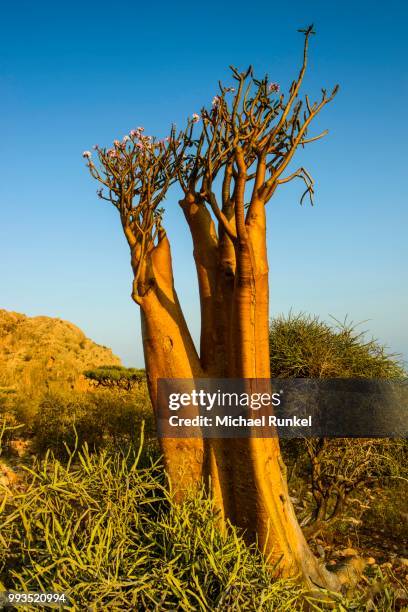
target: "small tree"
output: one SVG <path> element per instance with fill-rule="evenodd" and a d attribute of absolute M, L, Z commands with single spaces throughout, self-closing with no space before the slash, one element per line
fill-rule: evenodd
<path fill-rule="evenodd" d="M 141 384 L 146 380 L 145 372 L 143 369 L 131 368 L 127 368 L 122 366 L 112 365 L 108 365 L 106 366 L 100 366 L 92 370 L 87 370 L 83 372 L 84 376 L 96 386 L 111 389 L 130 391 Z"/>
<path fill-rule="evenodd" d="M 326 132 L 309 137 L 308 130 L 313 120 L 337 93 L 337 85 L 329 96 L 323 89 L 320 101 L 311 103 L 307 95 L 303 102 L 298 96 L 307 66 L 308 44 L 314 29 L 302 30 L 305 37 L 302 66 L 286 97 L 279 93 L 279 86 L 265 78 L 256 80 L 251 68 L 242 73 L 232 67 L 235 88 L 221 86 L 210 108 L 203 108 L 200 115 L 194 114 L 185 131 L 177 134 L 173 128 L 168 139 L 160 142 L 145 135 L 142 128 L 133 131 L 109 150 L 97 148 L 99 165 L 92 162 L 90 152 L 85 152 L 91 174 L 104 186 L 99 195 L 117 207 L 130 250 L 134 276 L 132 296 L 141 309 L 142 331 L 147 376 L 153 407 L 157 410 L 157 378 L 229 377 L 270 378 L 268 325 L 269 315 L 269 297 L 265 207 L 279 186 L 298 178 L 305 183 L 304 196 L 313 197 L 313 179 L 303 166 L 285 175 L 297 149 L 323 137 Z M 338 586 L 336 578 L 320 567 L 307 546 L 290 501 L 278 440 L 249 438 L 244 440 L 161 440 L 165 463 L 173 485 L 179 493 L 204 477 L 209 480 L 221 516 L 244 528 L 248 538 L 255 538 L 273 563 L 281 560 L 280 571 L 288 575 L 302 573 L 308 585 Z M 180 203 L 192 237 L 201 304 L 201 330 L 200 353 L 195 348 L 175 292 L 170 247 L 162 222 L 161 204 L 170 185 L 177 180 L 185 194 Z"/>
<path fill-rule="evenodd" d="M 404 473 L 407 449 L 406 441 L 381 439 L 324 439 L 315 438 L 306 440 L 285 440 L 283 446 L 283 453 L 293 465 L 293 474 L 299 465 L 303 466 L 307 462 L 307 469 L 302 469 L 309 475 L 314 508 L 308 510 L 302 521 L 305 534 L 310 537 L 326 532 L 338 521 L 353 520 L 346 513 L 359 514 L 366 510 L 371 488 L 381 480 L 397 473 Z M 346 322 L 331 326 L 316 317 L 300 314 L 290 314 L 288 318 L 279 317 L 273 320 L 270 327 L 270 359 L 272 376 L 282 378 L 361 378 L 402 380 L 407 377 L 397 355 L 389 354 L 380 343 L 373 339 L 367 339 L 365 332 L 358 331 L 355 325 Z M 363 505 L 358 497 L 364 500 Z"/>

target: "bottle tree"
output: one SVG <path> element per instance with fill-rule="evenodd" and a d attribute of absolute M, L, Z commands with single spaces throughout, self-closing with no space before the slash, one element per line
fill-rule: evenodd
<path fill-rule="evenodd" d="M 235 378 L 266 379 L 270 377 L 268 264 L 265 208 L 279 186 L 300 178 L 305 187 L 301 202 L 306 196 L 313 200 L 313 178 L 303 166 L 288 172 L 296 150 L 323 137 L 328 131 L 309 136 L 309 128 L 313 120 L 337 93 L 337 85 L 329 95 L 323 88 L 319 101 L 299 96 L 307 65 L 309 41 L 314 29 L 304 29 L 303 59 L 300 71 L 285 96 L 267 77 L 257 81 L 251 68 L 242 73 L 232 66 L 234 88 L 220 85 L 210 107 L 193 114 L 185 130 L 178 132 L 173 128 L 167 138 L 161 141 L 145 135 L 142 127 L 133 130 L 110 149 L 96 147 L 97 161 L 93 161 L 90 151 L 85 153 L 91 175 L 103 185 L 98 194 L 117 208 L 124 233 L 128 242 L 133 273 L 132 298 L 140 308 L 146 371 L 153 409 L 158 410 L 157 383 L 158 378 Z M 299 526 L 289 495 L 278 438 L 251 438 L 238 440 L 162 439 L 161 443 L 166 468 L 177 496 L 204 480 L 210 485 L 220 516 L 243 528 L 248 540 L 256 539 L 272 564 L 279 561 L 278 571 L 285 576 L 302 575 L 306 584 L 337 588 L 340 578 L 320 565 L 310 550 Z M 170 186 L 177 181 L 184 193 L 180 203 L 192 240 L 201 306 L 201 335 L 199 352 L 195 347 L 175 290 L 170 244 L 163 223 L 162 203 Z"/>

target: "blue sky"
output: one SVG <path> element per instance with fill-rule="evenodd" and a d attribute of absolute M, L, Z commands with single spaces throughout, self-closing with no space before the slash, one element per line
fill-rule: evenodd
<path fill-rule="evenodd" d="M 172 121 L 182 126 L 186 118 L 213 98 L 219 78 L 227 82 L 229 63 L 243 68 L 252 63 L 259 76 L 266 72 L 285 89 L 299 69 L 302 40 L 296 29 L 314 22 L 317 33 L 311 42 L 310 66 L 303 91 L 318 95 L 321 86 L 341 85 L 337 99 L 324 110 L 314 129 L 329 127 L 330 136 L 304 151 L 297 159 L 308 168 L 316 180 L 316 207 L 298 205 L 301 183 L 284 186 L 268 204 L 271 283 L 271 314 L 287 313 L 290 309 L 343 319 L 347 315 L 390 347 L 408 358 L 407 205 L 407 68 L 407 5 L 402 2 L 313 1 L 284 3 L 258 2 L 119 2 L 20 2 L 3 4 L 0 31 L 0 77 L 1 99 L 0 128 L 0 307 L 27 313 L 57 316 L 76 323 L 93 339 L 112 348 L 127 364 L 143 365 L 138 309 L 130 299 L 131 279 L 128 250 L 114 210 L 95 196 L 97 186 L 86 171 L 80 154 L 95 143 L 106 145 L 138 125 L 144 125 L 147 133 L 165 136 Z M 196 339 L 199 332 L 198 304 L 190 239 L 177 203 L 178 193 L 174 187 L 166 203 L 166 226 L 171 239 L 178 293 Z"/>

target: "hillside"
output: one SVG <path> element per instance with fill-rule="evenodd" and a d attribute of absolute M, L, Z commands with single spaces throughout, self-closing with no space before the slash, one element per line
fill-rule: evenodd
<path fill-rule="evenodd" d="M 108 348 L 97 344 L 88 338 L 78 327 L 67 321 L 45 316 L 29 317 L 25 315 L 0 309 L 0 387 L 24 391 L 34 395 L 48 389 L 80 389 L 87 385 L 81 373 L 86 369 L 108 364 L 120 365 L 122 361 Z"/>

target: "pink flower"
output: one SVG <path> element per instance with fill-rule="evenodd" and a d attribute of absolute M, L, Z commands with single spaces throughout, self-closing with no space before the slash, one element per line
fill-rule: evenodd
<path fill-rule="evenodd" d="M 114 143 L 115 147 L 119 147 L 120 145 L 120 141 L 118 140 L 114 140 Z"/>
<path fill-rule="evenodd" d="M 122 142 L 125 143 L 129 141 L 130 139 L 129 135 L 125 135 L 123 138 Z"/>
<path fill-rule="evenodd" d="M 280 87 L 278 83 L 271 82 L 273 83 L 270 83 L 268 88 L 270 93 L 277 93 L 280 91 Z"/>
<path fill-rule="evenodd" d="M 164 140 L 167 142 L 169 142 L 170 138 L 171 137 L 166 137 Z"/>
<path fill-rule="evenodd" d="M 90 159 L 92 155 L 90 151 L 87 150 L 83 152 L 82 156 L 85 158 Z"/>
<path fill-rule="evenodd" d="M 143 132 L 144 131 L 144 127 L 139 127 L 141 126 L 137 127 L 137 131 L 139 132 Z"/>
<path fill-rule="evenodd" d="M 197 113 L 193 113 L 192 117 L 192 121 L 195 123 L 197 123 L 200 119 L 200 117 Z"/>
<path fill-rule="evenodd" d="M 139 136 L 139 132 L 138 131 L 133 129 L 133 130 L 130 131 L 130 137 L 135 138 L 133 137 L 137 137 Z"/>
<path fill-rule="evenodd" d="M 140 149 L 144 149 L 144 145 L 141 143 L 136 143 L 136 144 L 135 146 Z"/>
<path fill-rule="evenodd" d="M 215 107 L 219 105 L 220 101 L 220 100 L 219 96 L 214 96 L 212 100 L 212 106 Z"/>
<path fill-rule="evenodd" d="M 117 157 L 117 152 L 113 149 L 109 149 L 107 152 L 107 156 L 111 158 Z"/>

